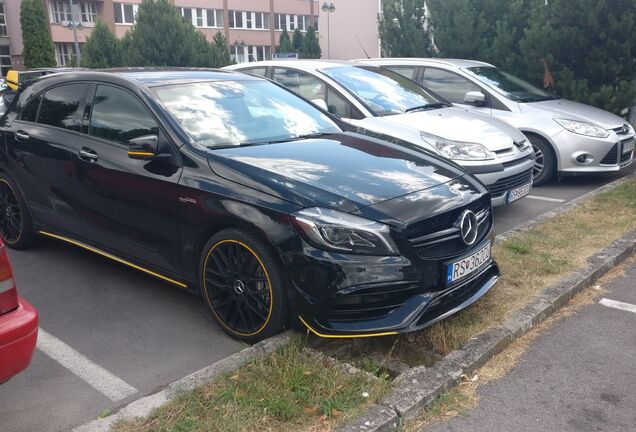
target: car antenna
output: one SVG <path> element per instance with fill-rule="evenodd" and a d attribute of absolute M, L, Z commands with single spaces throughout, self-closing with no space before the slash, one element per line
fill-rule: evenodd
<path fill-rule="evenodd" d="M 356 34 L 355 36 L 361 47 L 363 51 L 366 56 L 367 59 L 370 59 L 370 57 L 366 50 L 365 49 L 358 36 Z"/>

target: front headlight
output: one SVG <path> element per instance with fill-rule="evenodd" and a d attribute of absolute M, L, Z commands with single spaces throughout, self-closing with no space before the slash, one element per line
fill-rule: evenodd
<path fill-rule="evenodd" d="M 359 254 L 380 255 L 398 255 L 398 250 L 390 234 L 390 229 L 387 225 L 339 211 L 330 209 L 314 207 L 301 210 L 291 215 L 295 227 L 308 242 L 321 249 Z"/>
<path fill-rule="evenodd" d="M 436 149 L 443 156 L 449 159 L 456 160 L 476 161 L 491 160 L 495 158 L 495 154 L 480 144 L 467 142 L 452 141 L 430 134 L 421 131 L 421 138 L 427 143 Z"/>
<path fill-rule="evenodd" d="M 585 136 L 600 138 L 607 138 L 610 133 L 606 130 L 600 127 L 590 123 L 572 120 L 562 119 L 555 119 L 553 120 L 567 130 L 573 133 Z"/>

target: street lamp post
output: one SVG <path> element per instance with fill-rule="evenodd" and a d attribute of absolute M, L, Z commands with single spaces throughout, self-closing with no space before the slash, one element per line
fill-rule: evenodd
<path fill-rule="evenodd" d="M 77 67 L 80 67 L 81 60 L 81 56 L 78 39 L 77 28 L 83 27 L 79 11 L 79 5 L 77 5 L 77 17 L 75 7 L 73 0 L 69 0 L 69 3 L 71 14 L 72 21 L 68 24 L 73 30 L 74 46 L 75 50 L 76 62 Z"/>
<path fill-rule="evenodd" d="M 328 44 L 327 57 L 330 58 L 330 14 L 334 12 L 335 12 L 336 8 L 334 4 L 335 3 L 329 3 L 325 2 L 322 6 L 322 11 L 326 13 L 327 13 L 327 32 Z"/>

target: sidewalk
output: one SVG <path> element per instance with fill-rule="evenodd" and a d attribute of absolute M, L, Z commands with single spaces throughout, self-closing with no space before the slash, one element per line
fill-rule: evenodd
<path fill-rule="evenodd" d="M 479 387 L 478 392 L 480 399 L 478 406 L 464 416 L 426 427 L 421 431 L 432 432 L 470 431 L 475 432 L 523 432 L 530 431 L 553 432 L 583 432 L 590 431 L 633 432 L 636 428 L 636 368 L 636 313 L 598 304 L 602 297 L 636 306 L 636 263 L 632 262 L 625 273 L 604 286 L 607 291 L 595 303 L 560 321 L 533 342 L 529 351 L 522 356 L 518 364 L 506 377 Z"/>

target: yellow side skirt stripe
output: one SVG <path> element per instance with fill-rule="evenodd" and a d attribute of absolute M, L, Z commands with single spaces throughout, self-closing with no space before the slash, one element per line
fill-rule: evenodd
<path fill-rule="evenodd" d="M 187 288 L 187 285 L 183 283 L 157 273 L 153 271 L 140 266 L 106 252 L 72 239 L 44 231 L 39 231 L 39 234 L 64 241 L 115 261 L 151 275 L 158 278 L 166 281 L 183 288 Z"/>
<path fill-rule="evenodd" d="M 399 334 L 397 332 L 393 331 L 379 333 L 365 334 L 338 335 L 328 335 L 320 333 L 315 330 L 299 315 L 299 320 L 314 334 L 319 337 L 324 338 L 344 339 L 349 338 L 360 338 L 375 337 L 393 335 Z"/>

